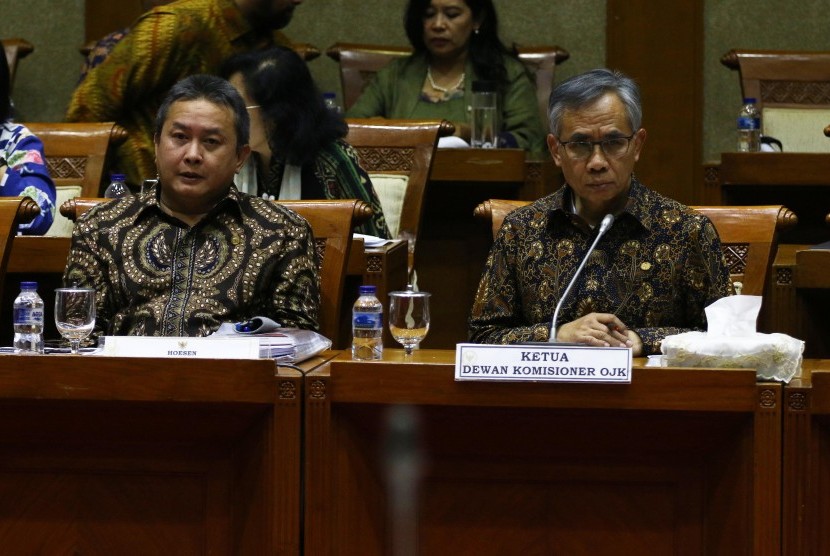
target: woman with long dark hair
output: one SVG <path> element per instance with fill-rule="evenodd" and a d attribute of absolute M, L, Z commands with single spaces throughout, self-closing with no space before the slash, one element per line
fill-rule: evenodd
<path fill-rule="evenodd" d="M 343 140 L 349 130 L 342 116 L 328 109 L 305 63 L 294 51 L 283 48 L 273 48 L 265 51 L 245 53 L 230 58 L 222 67 L 222 73 L 239 91 L 245 100 L 251 119 L 251 144 L 255 179 L 242 175 L 237 181 L 237 186 L 246 192 L 274 199 L 358 199 L 366 201 L 374 211 L 374 217 L 359 228 L 361 232 L 388 239 L 389 233 L 378 198 L 368 175 L 359 165 L 355 150 Z"/>
<path fill-rule="evenodd" d="M 545 152 L 545 131 L 538 110 L 534 85 L 514 49 L 508 49 L 498 37 L 498 20 L 492 0 L 410 0 L 405 11 L 404 23 L 407 36 L 414 51 L 412 55 L 393 61 L 379 72 L 358 100 L 348 111 L 348 117 L 373 117 L 425 119 L 441 118 L 453 121 L 457 135 L 466 140 L 470 140 L 469 115 L 473 81 L 495 82 L 500 98 L 501 120 L 500 144 L 537 152 Z"/>

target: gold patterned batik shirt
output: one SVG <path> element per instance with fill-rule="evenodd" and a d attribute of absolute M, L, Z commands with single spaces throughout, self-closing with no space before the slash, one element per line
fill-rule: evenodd
<path fill-rule="evenodd" d="M 65 284 L 93 287 L 97 290 L 96 335 L 206 336 L 216 330 L 222 322 L 234 322 L 264 315 L 285 326 L 316 330 L 320 299 L 318 263 L 311 229 L 304 219 L 281 205 L 240 193 L 232 186 L 227 196 L 197 225 L 191 227 L 161 211 L 154 191 L 141 197 L 129 197 L 97 206 L 80 218 L 74 229 L 71 248 L 63 280 Z"/>
<path fill-rule="evenodd" d="M 643 340 L 643 355 L 659 353 L 661 340 L 667 335 L 706 328 L 704 307 L 733 291 L 716 230 L 708 218 L 677 202 L 648 189 L 633 177 L 627 206 L 600 241 L 559 312 L 558 323 L 566 323 L 592 312 L 614 313 Z M 566 184 L 554 193 L 508 214 L 489 254 L 473 306 L 469 324 L 471 341 L 482 343 L 514 343 L 548 340 L 551 317 L 557 303 L 597 234 L 581 218 L 565 208 L 571 206 L 572 192 Z"/>
<path fill-rule="evenodd" d="M 127 139 L 116 147 L 116 168 L 127 175 L 128 183 L 137 185 L 156 174 L 153 138 L 156 113 L 171 87 L 181 79 L 194 74 L 217 74 L 222 62 L 234 54 L 267 48 L 276 45 L 290 46 L 290 41 L 282 32 L 256 28 L 246 19 L 234 0 L 182 0 L 153 8 L 140 16 L 99 65 L 90 70 L 74 91 L 67 110 L 66 120 L 70 122 L 107 122 L 114 121 L 126 129 Z"/>

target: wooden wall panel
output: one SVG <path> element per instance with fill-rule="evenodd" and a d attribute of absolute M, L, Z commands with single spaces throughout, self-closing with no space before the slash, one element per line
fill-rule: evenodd
<path fill-rule="evenodd" d="M 606 59 L 608 68 L 620 70 L 636 80 L 641 88 L 644 113 L 644 124 L 648 134 L 644 152 L 634 170 L 644 184 L 686 204 L 703 204 L 702 145 L 703 94 L 703 0 L 690 0 L 683 2 L 658 2 L 651 0 L 608 0 L 607 5 Z"/>

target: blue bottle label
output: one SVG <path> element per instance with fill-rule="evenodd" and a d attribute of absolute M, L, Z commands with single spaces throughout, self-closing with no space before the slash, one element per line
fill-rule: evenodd
<path fill-rule="evenodd" d="M 760 129 L 760 119 L 752 117 L 742 117 L 744 116 L 738 118 L 738 129 L 744 129 L 751 130 Z"/>
<path fill-rule="evenodd" d="M 353 316 L 353 325 L 355 328 L 366 329 L 375 329 L 382 328 L 382 313 L 359 313 L 355 312 Z"/>

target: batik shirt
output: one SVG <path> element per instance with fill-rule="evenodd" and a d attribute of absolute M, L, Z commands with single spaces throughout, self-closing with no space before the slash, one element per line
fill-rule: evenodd
<path fill-rule="evenodd" d="M 118 147 L 115 168 L 127 174 L 128 182 L 137 185 L 155 176 L 153 137 L 156 112 L 172 86 L 184 77 L 199 73 L 216 74 L 224 60 L 235 54 L 290 43 L 280 32 L 253 29 L 233 0 L 183 0 L 163 6 L 157 7 L 141 16 L 124 37 L 120 39 L 100 64 L 91 69 L 73 93 L 66 117 L 67 121 L 115 121 L 127 130 L 128 138 Z"/>
<path fill-rule="evenodd" d="M 559 312 L 557 325 L 570 322 L 591 312 L 613 313 L 642 339 L 644 355 L 659 353 L 661 340 L 668 335 L 706 328 L 704 307 L 733 291 L 716 230 L 708 218 L 679 203 L 647 189 L 633 177 L 627 206 L 600 241 Z M 551 317 L 556 305 L 597 233 L 571 211 L 572 190 L 566 185 L 554 193 L 508 214 L 489 254 L 470 317 L 470 339 L 480 343 L 514 343 L 548 340 Z"/>
<path fill-rule="evenodd" d="M 6 161 L 7 167 L 4 173 L 0 173 L 0 196 L 7 197 L 29 196 L 36 201 L 40 208 L 40 213 L 32 222 L 19 225 L 19 231 L 28 235 L 42 235 L 48 231 L 54 219 L 56 199 L 56 190 L 45 163 L 42 142 L 24 126 L 7 121 L 0 125 L 0 158 Z"/>
<path fill-rule="evenodd" d="M 359 164 L 357 153 L 352 146 L 342 140 L 336 140 L 320 150 L 312 161 L 302 166 L 302 199 L 356 199 L 365 201 L 373 209 L 373 217 L 356 228 L 358 232 L 388 239 L 390 235 L 378 196 L 368 175 Z M 268 178 L 258 177 L 258 195 L 273 199 L 279 198 L 286 162 L 284 158 L 272 155 Z"/>
<path fill-rule="evenodd" d="M 97 206 L 81 217 L 74 227 L 71 248 L 63 279 L 65 284 L 93 287 L 97 290 L 96 334 L 118 335 L 205 336 L 215 331 L 222 322 L 236 322 L 264 315 L 287 327 L 317 329 L 320 298 L 318 263 L 311 229 L 303 218 L 278 204 L 240 193 L 232 186 L 229 192 L 196 226 L 190 227 L 160 210 L 155 189 L 141 197 L 128 197 Z"/>

